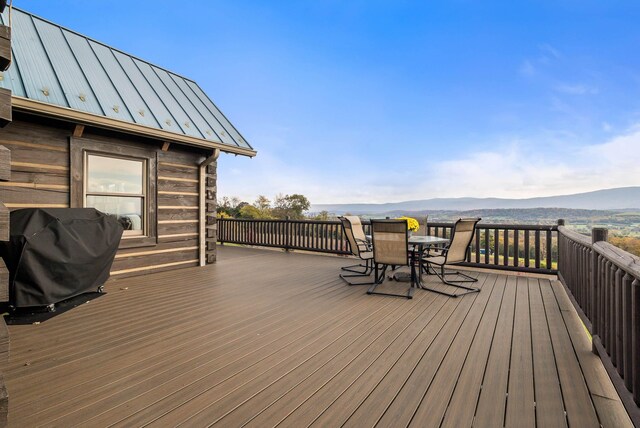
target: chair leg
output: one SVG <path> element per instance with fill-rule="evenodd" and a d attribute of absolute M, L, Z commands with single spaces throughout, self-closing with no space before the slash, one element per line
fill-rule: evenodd
<path fill-rule="evenodd" d="M 451 293 L 423 286 L 422 289 L 423 289 L 451 297 L 459 297 L 470 293 L 479 292 L 480 288 L 461 285 L 464 283 L 470 283 L 477 282 L 477 279 L 457 271 L 451 271 L 445 272 L 444 265 L 440 265 L 440 271 L 433 269 L 432 270 L 444 284 L 465 290 L 467 290 L 459 294 Z M 454 275 L 462 277 L 466 279 L 450 281 L 445 278 L 449 275 Z"/>
<path fill-rule="evenodd" d="M 367 294 L 370 295 L 374 294 L 377 295 L 389 296 L 398 297 L 404 297 L 409 299 L 413 298 L 414 289 L 413 284 L 414 286 L 413 278 L 414 280 L 414 275 L 412 275 L 412 283 L 408 290 L 406 294 L 399 294 L 380 292 L 375 291 L 376 287 L 384 282 L 386 270 L 389 265 L 383 265 L 383 269 L 379 274 L 378 264 L 375 264 L 375 281 L 373 285 L 367 290 Z"/>
<path fill-rule="evenodd" d="M 369 275 L 371 272 L 371 267 L 369 266 L 369 262 L 368 259 L 365 265 L 361 263 L 342 267 L 341 270 L 354 273 L 357 274 L 365 275 Z M 356 269 L 358 268 L 363 268 L 361 269 Z"/>
<path fill-rule="evenodd" d="M 373 282 L 353 282 L 346 278 L 354 278 L 369 277 L 373 271 L 371 260 L 367 259 L 365 265 L 359 265 L 365 267 L 365 271 L 357 271 L 346 269 L 343 266 L 342 270 L 353 272 L 357 272 L 352 274 L 339 274 L 340 278 L 344 280 L 349 286 L 360 285 L 370 285 L 375 283 Z"/>

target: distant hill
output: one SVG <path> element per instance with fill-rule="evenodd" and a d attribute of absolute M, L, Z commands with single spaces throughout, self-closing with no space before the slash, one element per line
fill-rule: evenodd
<path fill-rule="evenodd" d="M 617 210 L 640 209 L 640 186 L 600 190 L 596 191 L 576 194 L 522 199 L 483 198 L 439 198 L 380 204 L 312 204 L 310 211 L 315 212 L 327 211 L 339 215 L 347 213 L 362 215 L 367 214 L 385 214 L 393 212 L 416 212 L 434 210 L 457 211 L 464 211 L 486 209 L 519 209 L 542 208 L 560 208 L 598 210 Z"/>

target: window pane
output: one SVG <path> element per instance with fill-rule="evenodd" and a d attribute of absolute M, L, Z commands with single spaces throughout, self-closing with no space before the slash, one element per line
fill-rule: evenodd
<path fill-rule="evenodd" d="M 87 176 L 87 185 L 86 192 L 89 193 L 95 192 L 114 193 L 143 194 L 143 182 L 144 162 L 141 160 L 133 160 L 116 158 L 93 155 L 88 155 Z"/>
<path fill-rule="evenodd" d="M 143 202 L 143 198 L 137 197 L 96 196 L 87 196 L 86 207 L 92 207 L 102 212 L 116 216 L 118 220 L 126 231 L 137 231 L 142 234 L 144 228 L 142 210 Z"/>

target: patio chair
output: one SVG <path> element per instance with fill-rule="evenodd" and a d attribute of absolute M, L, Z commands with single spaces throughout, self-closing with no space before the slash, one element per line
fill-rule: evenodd
<path fill-rule="evenodd" d="M 452 265 L 466 261 L 467 254 L 467 250 L 473 239 L 476 225 L 482 219 L 478 218 L 473 218 L 469 219 L 459 219 L 455 224 L 452 233 L 450 243 L 444 248 L 436 253 L 423 256 L 422 261 L 428 273 L 435 273 L 444 284 L 466 290 L 464 292 L 457 294 L 426 287 L 421 288 L 451 297 L 455 297 L 474 292 L 480 292 L 479 288 L 464 285 L 464 284 L 477 282 L 476 278 L 457 271 L 445 271 L 445 265 Z M 446 278 L 453 275 L 462 279 L 450 280 Z"/>
<path fill-rule="evenodd" d="M 346 278 L 368 277 L 373 271 L 373 255 L 371 245 L 367 240 L 359 217 L 355 216 L 344 216 L 339 218 L 342 224 L 344 233 L 349 243 L 352 254 L 364 261 L 364 264 L 361 263 L 340 268 L 344 271 L 351 272 L 350 274 L 340 274 L 340 277 L 349 285 L 370 285 L 374 282 L 352 282 Z"/>
<path fill-rule="evenodd" d="M 371 230 L 373 246 L 373 259 L 375 275 L 374 284 L 368 289 L 367 294 L 375 294 L 389 296 L 405 297 L 411 299 L 418 279 L 414 264 L 412 261 L 408 243 L 407 224 L 405 220 L 371 220 Z M 399 294 L 375 291 L 377 287 L 384 282 L 386 270 L 390 266 L 394 269 L 400 266 L 411 266 L 411 285 L 405 294 Z"/>

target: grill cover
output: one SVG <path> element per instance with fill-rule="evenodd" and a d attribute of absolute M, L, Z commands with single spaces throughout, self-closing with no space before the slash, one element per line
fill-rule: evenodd
<path fill-rule="evenodd" d="M 95 291 L 106 282 L 123 232 L 122 227 L 116 219 L 92 208 L 74 208 L 70 209 L 23 209 L 10 212 L 10 241 L 1 243 L 0 251 L 10 273 L 9 296 L 10 304 L 17 307 L 39 306 L 52 304 L 86 292 Z"/>

